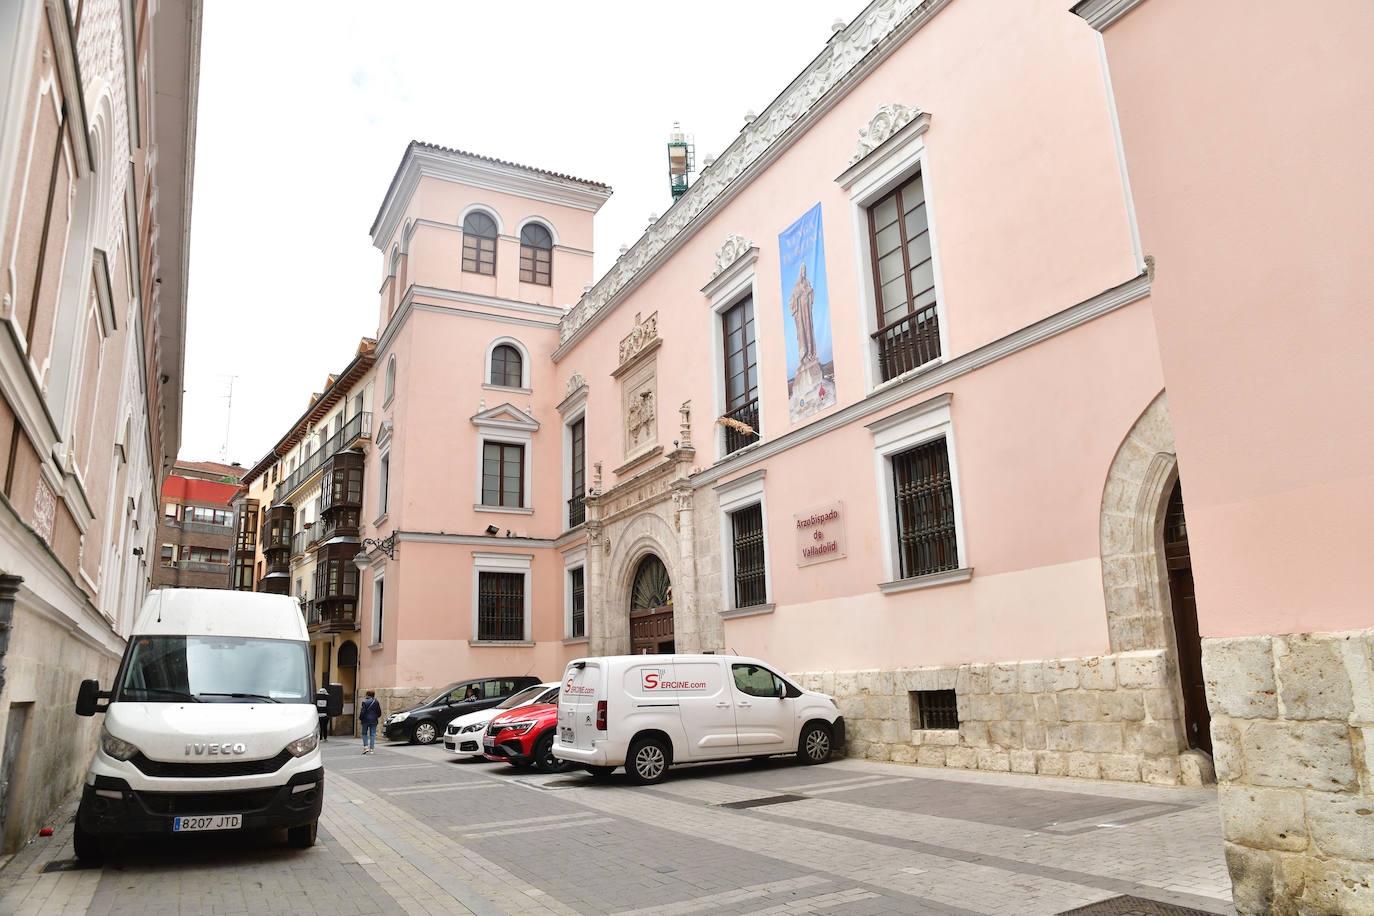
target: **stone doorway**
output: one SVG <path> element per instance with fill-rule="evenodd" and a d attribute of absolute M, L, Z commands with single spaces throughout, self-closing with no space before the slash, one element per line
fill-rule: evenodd
<path fill-rule="evenodd" d="M 1212 753 L 1209 712 L 1207 706 L 1201 659 L 1201 646 L 1195 595 L 1183 502 L 1180 482 L 1175 480 L 1165 515 L 1163 536 L 1165 560 L 1172 613 L 1184 710 L 1184 724 L 1188 746 Z"/>
<path fill-rule="evenodd" d="M 671 580 L 663 561 L 655 554 L 648 554 L 640 560 L 635 572 L 631 588 L 629 615 L 632 654 L 667 654 L 675 651 L 674 623 Z"/>

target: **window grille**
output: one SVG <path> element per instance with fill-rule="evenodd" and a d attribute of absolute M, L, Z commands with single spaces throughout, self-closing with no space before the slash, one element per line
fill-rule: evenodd
<path fill-rule="evenodd" d="M 918 175 L 871 206 L 868 211 L 878 329 L 872 335 L 877 344 L 880 369 L 884 382 L 941 356 L 932 253 L 922 178 Z"/>
<path fill-rule="evenodd" d="M 571 611 L 571 620 L 570 637 L 581 637 L 586 635 L 585 624 L 585 603 L 584 568 L 580 567 L 570 571 Z"/>
<path fill-rule="evenodd" d="M 946 440 L 942 437 L 893 456 L 892 461 L 901 579 L 959 568 L 952 485 Z"/>
<path fill-rule="evenodd" d="M 465 219 L 463 225 L 463 243 L 462 270 L 494 277 L 495 267 L 497 229 L 495 222 L 490 216 L 479 211 L 469 214 Z"/>
<path fill-rule="evenodd" d="M 585 507 L 583 502 L 585 490 L 585 418 L 580 418 L 569 426 L 570 454 L 571 462 L 570 473 L 570 491 L 572 495 L 568 502 L 568 527 L 572 528 L 585 522 Z"/>
<path fill-rule="evenodd" d="M 915 691 L 911 693 L 913 712 L 913 727 L 921 729 L 958 729 L 959 725 L 955 690 L 931 690 Z"/>
<path fill-rule="evenodd" d="M 760 504 L 755 504 L 731 513 L 733 532 L 735 607 L 740 608 L 766 604 L 764 537 Z"/>
<path fill-rule="evenodd" d="M 524 575 L 520 573 L 479 572 L 478 640 L 521 640 L 524 636 Z"/>

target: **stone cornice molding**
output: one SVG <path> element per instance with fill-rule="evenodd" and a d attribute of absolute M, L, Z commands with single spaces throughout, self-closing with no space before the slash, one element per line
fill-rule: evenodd
<path fill-rule="evenodd" d="M 1143 0 L 1083 0 L 1072 7 L 1071 12 L 1082 18 L 1094 29 L 1100 31 L 1111 25 L 1135 8 Z"/>
<path fill-rule="evenodd" d="M 422 177 L 433 177 L 475 187 L 596 213 L 612 193 L 606 186 L 488 159 L 470 154 L 412 142 L 408 147 L 370 231 L 374 246 L 384 251 L 393 236 Z"/>
<path fill-rule="evenodd" d="M 846 28 L 834 36 L 814 61 L 756 118 L 743 128 L 739 136 L 668 211 L 648 229 L 597 283 L 569 311 L 560 324 L 560 346 L 553 355 L 556 362 L 572 344 L 598 323 L 650 273 L 690 237 L 693 231 L 732 199 L 758 174 L 795 142 L 807 129 L 885 59 L 899 44 L 930 20 L 950 0 L 875 0 Z"/>
<path fill-rule="evenodd" d="M 858 131 L 860 137 L 849 163 L 852 166 L 874 151 L 908 124 L 922 116 L 921 109 L 894 102 L 892 105 L 880 105 L 868 123 Z"/>

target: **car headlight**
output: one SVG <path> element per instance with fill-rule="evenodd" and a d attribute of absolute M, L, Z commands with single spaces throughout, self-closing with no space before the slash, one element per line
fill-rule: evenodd
<path fill-rule="evenodd" d="M 535 725 L 534 721 L 530 720 L 528 721 L 520 721 L 507 723 L 502 726 L 502 731 L 509 731 L 516 735 L 520 735 L 529 731 Z"/>
<path fill-rule="evenodd" d="M 461 729 L 460 733 L 464 734 L 476 732 L 480 731 L 485 728 L 485 723 L 475 723 L 466 726 Z"/>
<path fill-rule="evenodd" d="M 128 760 L 140 752 L 138 747 L 132 743 L 113 736 L 102 724 L 101 737 L 101 749 L 109 756 L 117 760 L 124 761 Z"/>
<path fill-rule="evenodd" d="M 409 716 L 410 712 L 398 712 L 400 713 L 395 713 L 388 717 L 387 723 L 390 724 L 405 720 Z"/>
<path fill-rule="evenodd" d="M 318 733 L 313 730 L 310 733 L 289 743 L 286 747 L 287 752 L 293 756 L 299 758 L 311 752 L 317 747 L 318 741 Z"/>

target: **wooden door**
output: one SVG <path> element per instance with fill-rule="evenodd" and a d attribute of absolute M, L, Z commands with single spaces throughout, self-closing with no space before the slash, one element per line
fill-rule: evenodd
<path fill-rule="evenodd" d="M 1180 484 L 1176 483 L 1168 505 L 1164 533 L 1164 544 L 1184 706 L 1184 723 L 1189 746 L 1211 752 L 1210 723 L 1203 677 L 1199 628 L 1185 517 Z"/>

